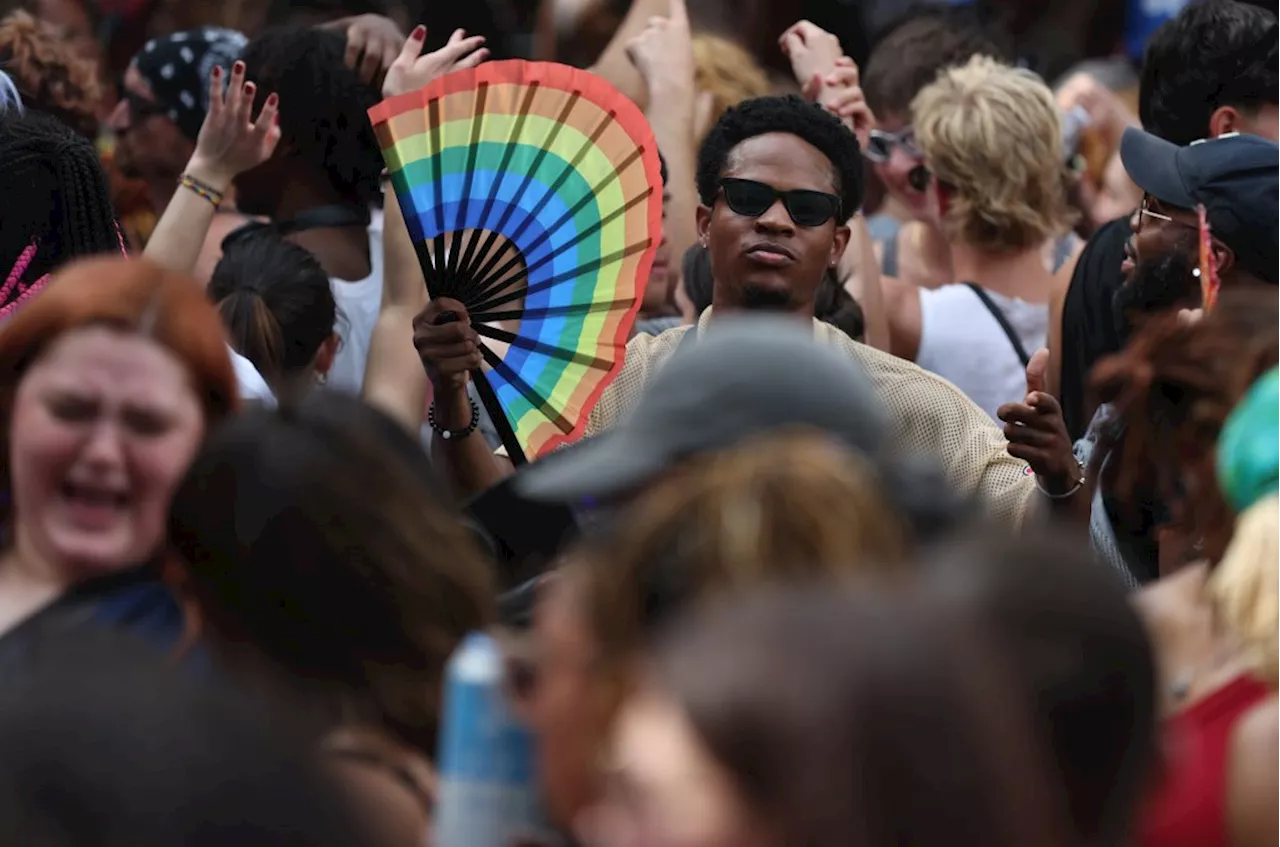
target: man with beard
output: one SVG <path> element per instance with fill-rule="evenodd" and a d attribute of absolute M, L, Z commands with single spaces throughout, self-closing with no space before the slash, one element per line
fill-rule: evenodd
<path fill-rule="evenodd" d="M 1168 311 L 1202 306 L 1198 208 L 1204 206 L 1211 234 L 1210 255 L 1223 288 L 1279 284 L 1280 270 L 1280 146 L 1260 137 L 1234 133 L 1181 147 L 1134 128 L 1123 137 L 1120 155 L 1131 178 L 1144 192 L 1143 204 L 1130 220 L 1131 235 L 1125 245 L 1122 269 L 1125 280 L 1112 299 L 1116 320 L 1128 336 L 1141 321 Z M 1103 441 L 1120 450 L 1124 433 L 1112 429 L 1106 405 L 1097 410 L 1084 438 L 1075 447 L 1081 461 L 1098 467 L 1101 483 L 1092 500 L 1089 517 L 1095 549 L 1134 585 L 1158 578 L 1188 552 L 1189 539 L 1179 538 L 1154 490 L 1143 499 L 1147 506 L 1135 515 L 1116 510 L 1107 494 L 1108 455 L 1095 457 L 1093 447 Z M 1061 425 L 1060 417 L 1048 414 L 1009 436 L 1013 443 L 1034 444 Z M 1028 460 L 1033 469 L 1058 466 L 1064 458 L 1056 447 Z"/>
<path fill-rule="evenodd" d="M 612 428 L 633 411 L 653 377 L 679 349 L 714 331 L 715 316 L 772 311 L 812 326 L 816 342 L 840 348 L 865 369 L 890 418 L 890 442 L 897 452 L 939 459 L 950 485 L 960 497 L 977 497 L 992 517 L 1016 527 L 1039 496 L 1024 463 L 1007 454 L 1005 438 L 984 412 L 950 383 L 908 362 L 854 341 L 836 328 L 814 321 L 815 300 L 825 272 L 838 264 L 851 232 L 845 222 L 860 206 L 863 193 L 862 168 L 855 136 L 833 115 L 796 97 L 765 97 L 747 101 L 726 112 L 708 136 L 698 157 L 698 235 L 709 255 L 713 279 L 712 305 L 694 327 L 680 327 L 655 336 L 638 336 L 628 345 L 623 368 L 593 409 L 585 433 L 588 437 Z M 477 412 L 466 390 L 471 369 L 481 366 L 478 337 L 461 302 L 443 298 L 431 302 L 415 321 L 415 345 L 434 387 L 434 453 L 459 493 L 472 494 L 490 487 L 512 471 L 509 460 L 490 451 L 483 439 L 471 437 Z M 1040 467 L 1039 484 L 1046 493 L 1066 495 L 1078 488 L 1079 470 L 1073 458 L 1055 464 L 1052 457 Z M 458 315 L 456 323 L 435 324 L 444 311 Z M 721 415 L 745 414 L 742 409 L 723 409 Z"/>
<path fill-rule="evenodd" d="M 1140 78 L 1139 113 L 1144 130 L 1178 145 L 1234 132 L 1258 135 L 1277 140 L 1277 22 L 1273 13 L 1233 0 L 1203 0 L 1186 5 L 1176 17 L 1161 26 L 1147 46 Z M 1093 414 L 1086 387 L 1089 372 L 1100 358 L 1119 351 L 1128 339 L 1128 326 L 1112 319 L 1113 297 L 1125 282 L 1120 270 L 1125 242 L 1130 236 L 1129 218 L 1121 218 L 1099 227 L 1080 256 L 1061 307 L 1060 349 L 1054 352 L 1059 371 L 1058 388 L 1066 424 L 1071 438 L 1081 438 Z"/>

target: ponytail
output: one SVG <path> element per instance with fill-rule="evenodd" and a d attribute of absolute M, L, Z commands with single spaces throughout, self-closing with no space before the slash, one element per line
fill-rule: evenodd
<path fill-rule="evenodd" d="M 259 291 L 249 288 L 240 288 L 222 298 L 216 305 L 229 334 L 232 347 L 241 355 L 250 360 L 267 382 L 272 385 L 278 385 L 285 372 L 283 357 L 284 339 L 282 327 Z"/>

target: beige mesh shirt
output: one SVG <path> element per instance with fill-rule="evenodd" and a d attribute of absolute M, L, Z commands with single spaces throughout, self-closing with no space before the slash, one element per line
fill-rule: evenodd
<path fill-rule="evenodd" d="M 910 362 L 855 341 L 835 327 L 814 320 L 816 339 L 842 348 L 866 369 L 892 420 L 892 448 L 903 453 L 933 456 L 940 462 L 951 484 L 962 494 L 980 496 L 991 519 L 1018 527 L 1037 498 L 1034 480 L 1025 463 L 1008 455 L 1006 438 L 989 416 L 952 384 Z M 677 327 L 657 336 L 639 335 L 628 343 L 623 369 L 602 394 L 588 421 L 585 437 L 596 435 L 616 425 L 636 407 L 648 383 L 678 348 L 683 337 L 694 327 Z M 711 316 L 711 309 L 704 311 L 695 331 L 703 333 Z"/>

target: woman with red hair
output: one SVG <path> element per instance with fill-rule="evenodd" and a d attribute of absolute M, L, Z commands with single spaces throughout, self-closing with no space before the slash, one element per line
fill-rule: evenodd
<path fill-rule="evenodd" d="M 142 630 L 172 643 L 181 631 L 181 611 L 158 577 L 169 499 L 211 425 L 238 407 L 236 381 L 219 317 L 196 281 L 141 260 L 102 258 L 74 263 L 56 274 L 42 292 L 0 328 L 0 633 L 0 654 L 52 619 L 64 621 L 64 612 Z"/>

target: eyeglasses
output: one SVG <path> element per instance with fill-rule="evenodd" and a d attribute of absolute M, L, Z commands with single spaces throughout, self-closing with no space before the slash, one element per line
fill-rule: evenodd
<path fill-rule="evenodd" d="M 127 103 L 131 121 L 140 122 L 152 116 L 167 114 L 170 110 L 165 106 L 155 101 L 138 94 L 120 84 L 118 88 L 118 99 Z"/>
<path fill-rule="evenodd" d="M 810 227 L 820 226 L 841 213 L 841 199 L 835 195 L 817 191 L 800 189 L 781 191 L 767 184 L 751 180 L 731 178 L 725 178 L 720 182 L 726 203 L 734 213 L 747 217 L 758 218 L 771 208 L 777 200 L 781 199 L 792 221 L 799 226 Z"/>
<path fill-rule="evenodd" d="M 1143 226 L 1143 222 L 1146 218 L 1150 218 L 1168 223 L 1173 223 L 1198 230 L 1198 224 L 1194 224 L 1186 221 L 1179 220 L 1170 216 L 1151 210 L 1150 206 L 1153 199 L 1148 195 L 1144 194 L 1139 210 L 1138 226 L 1136 231 L 1140 233 Z"/>
<path fill-rule="evenodd" d="M 876 163 L 883 163 L 888 161 L 891 157 L 895 147 L 901 146 L 906 155 L 915 159 L 923 158 L 923 154 L 916 145 L 914 127 L 908 126 L 895 133 L 873 129 L 870 133 L 867 145 L 862 154 L 869 160 Z"/>

